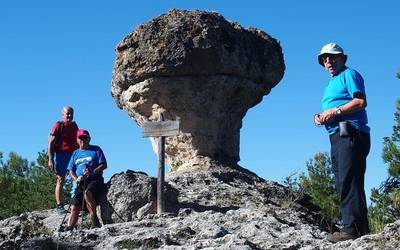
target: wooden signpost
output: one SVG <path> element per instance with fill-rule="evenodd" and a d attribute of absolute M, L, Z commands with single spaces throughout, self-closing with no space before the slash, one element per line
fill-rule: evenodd
<path fill-rule="evenodd" d="M 159 115 L 159 121 L 149 122 L 143 122 L 142 127 L 143 137 L 158 137 L 158 168 L 157 191 L 157 212 L 159 215 L 165 212 L 164 207 L 165 203 L 164 194 L 164 189 L 165 167 L 165 137 L 170 136 L 175 136 L 179 134 L 179 119 L 174 121 L 169 121 L 171 120 L 164 121 L 164 118 L 162 114 Z"/>

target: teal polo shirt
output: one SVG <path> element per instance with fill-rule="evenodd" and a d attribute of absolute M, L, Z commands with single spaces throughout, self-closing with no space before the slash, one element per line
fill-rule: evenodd
<path fill-rule="evenodd" d="M 364 81 L 361 75 L 356 71 L 352 69 L 346 67 L 342 72 L 337 75 L 332 77 L 329 81 L 328 85 L 325 89 L 324 94 L 322 100 L 322 108 L 324 111 L 333 108 L 341 106 L 351 101 L 353 98 L 354 93 L 359 92 L 363 94 L 366 97 Z M 326 128 L 329 134 L 335 133 L 339 129 L 338 123 L 339 121 L 346 120 L 350 122 L 352 126 L 362 131 L 362 132 L 369 133 L 370 129 L 367 125 L 368 121 L 366 112 L 365 108 L 359 111 L 352 114 L 339 116 L 337 120 L 325 125 Z"/>

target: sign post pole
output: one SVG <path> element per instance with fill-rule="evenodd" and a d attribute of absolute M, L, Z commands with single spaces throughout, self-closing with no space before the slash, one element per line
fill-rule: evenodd
<path fill-rule="evenodd" d="M 165 202 L 164 197 L 164 193 L 165 165 L 165 136 L 162 136 L 158 137 L 158 169 L 157 190 L 157 212 L 160 216 L 164 211 L 164 206 Z M 162 113 L 160 113 L 159 120 L 161 123 L 164 119 Z"/>
<path fill-rule="evenodd" d="M 143 137 L 156 137 L 158 140 L 158 148 L 157 152 L 158 158 L 158 168 L 157 191 L 157 212 L 159 215 L 165 212 L 165 197 L 164 192 L 165 180 L 165 137 L 170 136 L 175 136 L 179 134 L 179 119 L 175 121 L 164 121 L 163 113 L 160 113 L 158 121 L 152 122 L 144 122 L 142 125 Z"/>

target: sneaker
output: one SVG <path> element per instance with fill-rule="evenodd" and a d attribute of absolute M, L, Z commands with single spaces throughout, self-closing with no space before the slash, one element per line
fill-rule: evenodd
<path fill-rule="evenodd" d="M 61 205 L 57 205 L 56 210 L 57 213 L 60 214 L 64 214 L 68 212 L 64 209 L 64 206 L 60 204 Z"/>
<path fill-rule="evenodd" d="M 64 229 L 64 231 L 72 231 L 74 228 L 74 226 L 66 226 Z"/>
<path fill-rule="evenodd" d="M 356 235 L 351 234 L 346 232 L 336 232 L 332 234 L 330 234 L 327 236 L 327 240 L 333 243 L 335 243 L 343 241 L 355 239 L 357 238 Z"/>
<path fill-rule="evenodd" d="M 100 228 L 101 226 L 101 225 L 97 216 L 98 215 L 93 215 L 91 218 L 92 225 L 91 223 L 91 229 L 96 228 Z"/>

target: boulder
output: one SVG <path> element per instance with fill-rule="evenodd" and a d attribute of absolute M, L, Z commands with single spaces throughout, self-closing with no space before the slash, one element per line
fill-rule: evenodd
<path fill-rule="evenodd" d="M 156 195 L 157 179 L 153 177 L 149 177 L 146 173 L 128 170 L 127 172 L 114 175 L 108 183 L 107 201 L 110 207 L 109 208 L 113 222 L 125 222 L 144 217 L 145 215 L 157 213 L 156 204 L 157 197 Z M 177 211 L 178 204 L 177 199 L 177 191 L 167 184 L 165 188 L 166 211 L 173 213 Z"/>
<path fill-rule="evenodd" d="M 216 165 L 235 166 L 239 159 L 240 129 L 242 125 L 242 120 L 248 109 L 259 103 L 283 77 L 285 66 L 281 47 L 276 40 L 261 30 L 253 28 L 245 29 L 238 24 L 227 21 L 218 13 L 194 10 L 190 11 L 174 9 L 138 27 L 118 44 L 116 50 L 116 59 L 113 72 L 111 93 L 118 107 L 126 111 L 131 118 L 141 126 L 143 122 L 157 120 L 161 112 L 167 120 L 180 119 L 180 136 L 166 138 L 166 160 L 172 170 L 186 171 L 196 169 L 207 169 Z M 152 145 L 156 152 L 156 143 Z"/>

